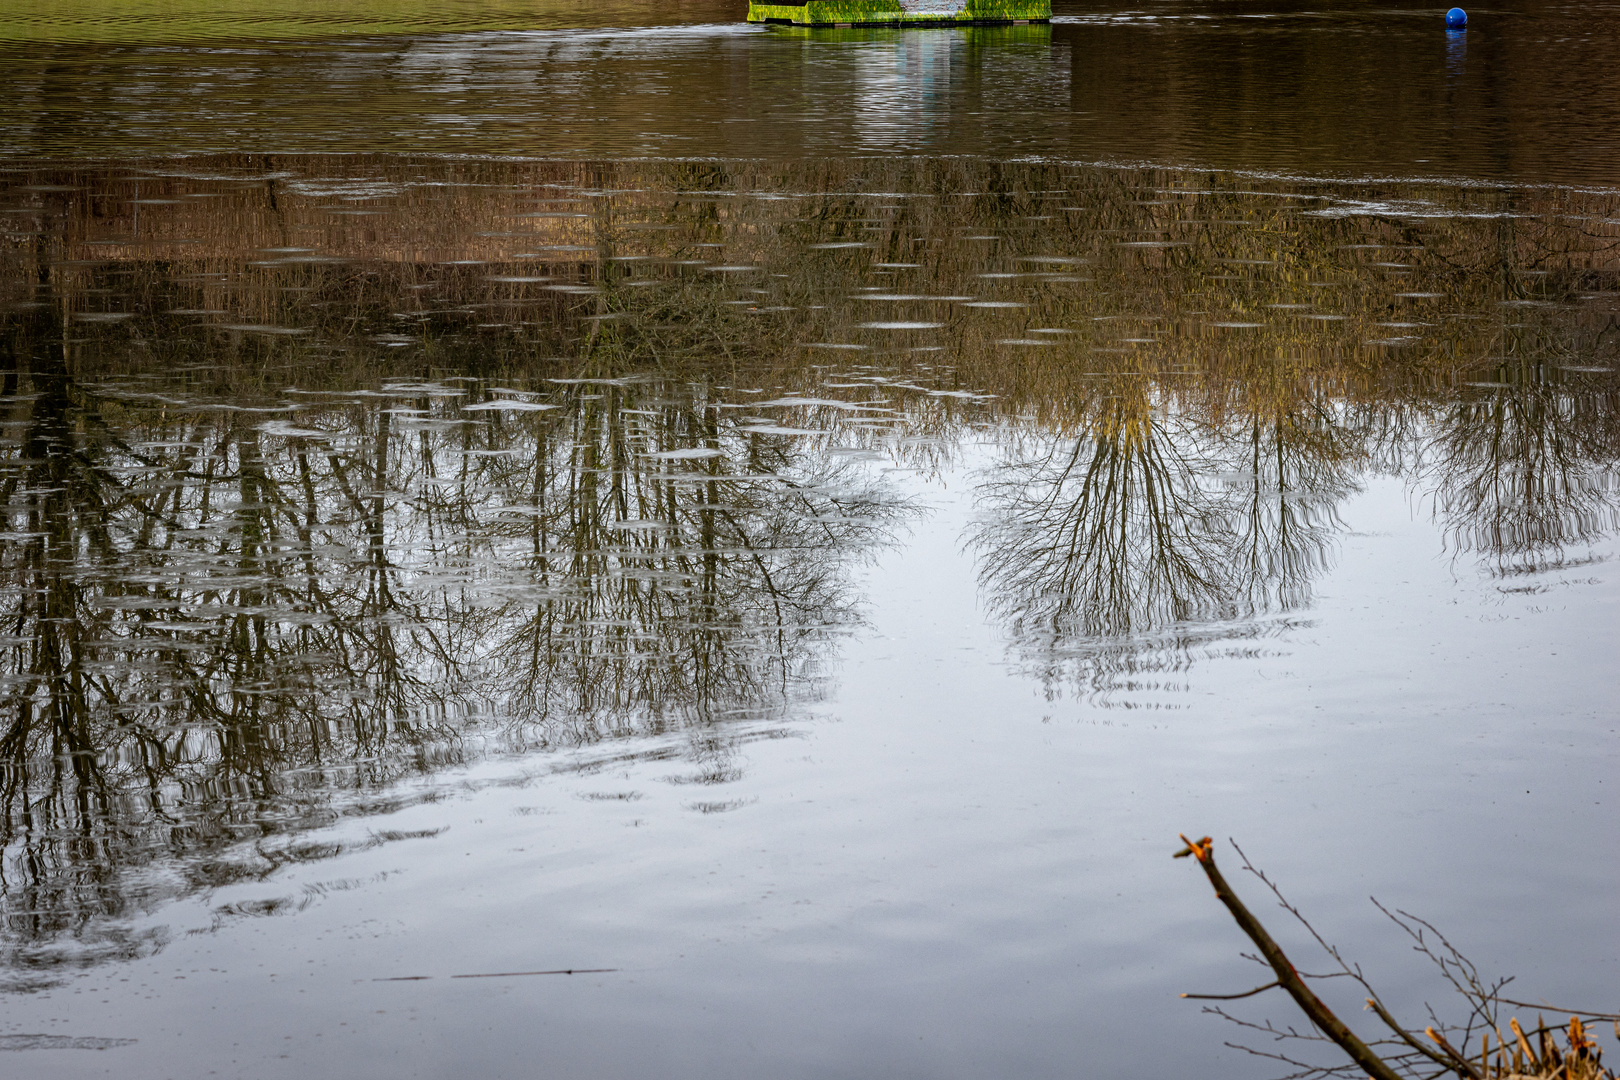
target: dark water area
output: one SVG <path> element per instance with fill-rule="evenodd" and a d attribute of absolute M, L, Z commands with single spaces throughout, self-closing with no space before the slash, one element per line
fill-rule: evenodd
<path fill-rule="evenodd" d="M 1614 667 L 1620 485 L 1620 193 L 1602 6 L 1474 10 L 1466 38 L 1445 35 L 1438 11 L 1183 4 L 1113 12 L 1061 6 L 1051 27 L 809 33 L 744 26 L 729 7 L 300 6 L 59 4 L 0 20 L 0 1075 L 244 1076 L 1280 1076 L 1287 1068 L 1222 1046 L 1245 1033 L 1176 994 L 1248 989 L 1244 939 L 1175 849 L 1177 832 L 1235 837 L 1415 1025 L 1462 1006 L 1367 896 L 1424 916 L 1520 999 L 1615 1010 Z M 1246 874 L 1234 878 L 1305 969 L 1321 958 Z M 1297 1023 L 1291 1006 L 1265 995 L 1231 1006 L 1243 1019 Z M 1367 1035 L 1360 994 L 1329 980 L 1321 993 Z"/>
<path fill-rule="evenodd" d="M 736 4 L 545 6 L 525 15 L 499 3 L 383 9 L 356 3 L 348 25 L 328 5 L 267 8 L 262 18 L 206 19 L 218 6 L 200 3 L 196 18 L 132 18 L 93 0 L 61 1 L 0 18 L 0 149 L 13 155 L 94 156 L 332 150 L 582 157 L 809 158 L 826 155 L 911 153 L 1208 167 L 1343 178 L 1428 176 L 1487 181 L 1612 185 L 1620 179 L 1620 106 L 1611 87 L 1617 5 L 1546 3 L 1477 10 L 1467 32 L 1448 34 L 1435 11 L 1334 3 L 1303 10 L 1274 2 L 1154 3 L 1124 10 L 1058 2 L 1052 26 L 915 31 L 811 31 L 746 25 Z"/>

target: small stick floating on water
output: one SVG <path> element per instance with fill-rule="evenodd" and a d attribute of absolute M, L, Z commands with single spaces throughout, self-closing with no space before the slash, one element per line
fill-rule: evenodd
<path fill-rule="evenodd" d="M 559 969 L 528 971 L 456 974 L 447 977 L 453 979 L 496 978 L 530 976 L 587 974 L 592 973 L 613 973 L 621 969 L 604 968 L 602 969 Z M 434 976 L 422 975 L 373 978 L 372 982 L 403 981 L 421 981 L 432 980 Z"/>
<path fill-rule="evenodd" d="M 453 979 L 484 978 L 550 975 L 567 975 L 591 973 L 602 973 L 615 972 L 620 969 L 557 969 L 553 970 L 465 974 L 460 974 L 449 976 Z"/>

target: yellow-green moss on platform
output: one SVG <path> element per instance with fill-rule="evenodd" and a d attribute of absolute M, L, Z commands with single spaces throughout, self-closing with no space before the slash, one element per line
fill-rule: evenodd
<path fill-rule="evenodd" d="M 952 12 L 906 12 L 897 0 L 809 0 L 801 5 L 750 3 L 747 21 L 789 23 L 801 26 L 895 26 L 941 24 L 948 25 L 1045 21 L 1051 18 L 1050 0 L 962 0 L 960 9 Z"/>

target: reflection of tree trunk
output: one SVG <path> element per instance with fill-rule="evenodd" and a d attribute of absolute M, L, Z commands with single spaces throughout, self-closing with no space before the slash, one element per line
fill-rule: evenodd
<path fill-rule="evenodd" d="M 380 408 L 376 413 L 376 429 L 373 441 L 373 459 L 370 465 L 371 496 L 365 521 L 370 569 L 371 594 L 368 605 L 372 614 L 370 630 L 373 635 L 373 689 L 383 701 L 402 714 L 406 708 L 401 692 L 405 669 L 400 657 L 395 618 L 398 608 L 391 593 L 389 547 L 386 531 L 386 517 L 389 499 L 389 445 L 391 433 L 390 410 Z"/>
<path fill-rule="evenodd" d="M 7 343 L 13 385 L 17 368 L 26 368 L 37 393 L 24 422 L 15 474 L 7 480 L 8 514 L 27 513 L 26 538 L 14 547 L 10 558 L 17 606 L 8 620 L 12 632 L 27 642 L 13 646 L 16 669 L 24 676 L 9 696 L 13 713 L 0 744 L 0 770 L 4 771 L 5 839 L 15 827 L 50 830 L 58 812 L 85 831 L 107 807 L 108 795 L 85 668 L 87 645 L 99 635 L 84 623 L 90 617 L 78 576 L 80 559 L 99 559 L 112 554 L 105 521 L 116 483 L 78 449 L 70 381 L 57 346 L 63 330 L 54 306 L 39 307 Z M 32 762 L 47 755 L 52 765 L 45 792 L 33 794 Z M 29 492 L 20 508 L 15 500 L 18 490 Z"/>
<path fill-rule="evenodd" d="M 270 661 L 269 629 L 265 609 L 270 597 L 265 581 L 273 560 L 274 524 L 269 511 L 270 487 L 256 432 L 233 425 L 232 438 L 237 478 L 236 534 L 238 546 L 233 586 L 218 597 L 232 610 L 225 646 L 231 682 L 230 709 L 219 732 L 222 759 L 243 776 L 255 776 L 255 789 L 263 795 L 274 791 L 274 777 L 265 770 L 267 755 L 264 740 L 265 705 L 278 676 Z"/>
<path fill-rule="evenodd" d="M 255 434 L 238 428 L 235 440 L 239 503 L 236 514 L 239 547 L 233 603 L 238 610 L 233 619 L 232 639 L 235 652 L 246 670 L 262 670 L 268 653 L 267 630 L 264 609 L 267 597 L 262 581 L 268 567 L 265 556 L 274 538 L 274 525 L 268 507 L 269 487 Z"/>

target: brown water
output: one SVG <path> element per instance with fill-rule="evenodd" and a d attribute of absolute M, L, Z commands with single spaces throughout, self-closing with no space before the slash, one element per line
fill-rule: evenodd
<path fill-rule="evenodd" d="M 487 32 L 505 8 L 448 7 L 412 33 L 375 34 L 383 15 L 355 12 L 350 37 L 244 36 L 241 13 L 184 34 L 154 15 L 126 47 L 60 29 L 6 55 L 0 193 L 0 826 L 0 1063 L 24 1075 L 465 1076 L 1275 1075 L 1222 1043 L 1241 1034 L 1175 994 L 1248 988 L 1239 937 L 1190 868 L 1168 858 L 1178 831 L 1236 836 L 1411 1019 L 1458 1009 L 1365 895 L 1424 915 L 1523 998 L 1613 1008 L 1613 834 L 1615 534 L 1620 522 L 1620 197 L 1608 185 L 1612 96 L 1597 85 L 1602 24 L 1556 7 L 1476 13 L 1465 44 L 1436 30 L 1437 12 L 1165 8 L 1064 13 L 1051 29 L 805 34 L 740 27 L 683 7 L 684 30 Z M 1490 103 L 1467 111 L 1429 108 L 1442 85 Z M 1256 902 L 1308 966 L 1308 942 Z M 1262 996 L 1243 1015 L 1294 1020 Z M 1360 1026 L 1359 998 L 1322 986 Z"/>
<path fill-rule="evenodd" d="M 1058 2 L 1053 26 L 945 31 L 808 31 L 745 25 L 739 4 L 543 6 L 525 19 L 503 4 L 278 8 L 261 19 L 208 17 L 214 6 L 192 18 L 108 16 L 93 0 L 61 0 L 8 15 L 0 25 L 0 59 L 8 85 L 0 100 L 0 145 L 21 156 L 325 150 L 512 154 L 545 157 L 805 158 L 824 155 L 915 153 L 1163 164 L 1341 177 L 1412 176 L 1608 185 L 1620 178 L 1620 106 L 1612 90 L 1614 4 L 1524 4 L 1478 11 L 1466 34 L 1446 34 L 1436 11 L 1334 3 L 1304 11 L 1274 2 L 1156 3 L 1125 9 Z M 117 26 L 122 44 L 95 40 Z"/>

